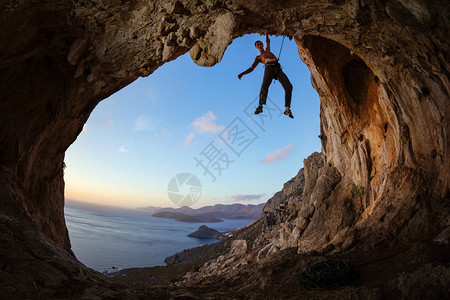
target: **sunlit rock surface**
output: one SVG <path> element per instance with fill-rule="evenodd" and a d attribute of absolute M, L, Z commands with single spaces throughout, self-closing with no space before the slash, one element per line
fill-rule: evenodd
<path fill-rule="evenodd" d="M 1 216 L 0 297 L 92 297 L 96 293 L 112 296 L 126 291 L 114 287 L 77 262 L 71 252 L 63 211 L 64 201 L 63 161 L 65 151 L 76 138 L 94 107 L 103 99 L 142 76 L 148 76 L 161 65 L 189 51 L 192 58 L 198 65 L 211 66 L 218 62 L 233 39 L 252 32 L 294 36 L 300 55 L 311 71 L 311 82 L 320 95 L 322 154 L 313 154 L 305 163 L 304 180 L 300 176 L 290 190 L 282 191 L 293 196 L 272 201 L 272 219 L 264 224 L 270 236 L 260 237 L 271 245 L 258 256 L 262 259 L 294 246 L 296 253 L 307 251 L 347 251 L 387 245 L 405 245 L 431 239 L 449 225 L 449 68 L 449 6 L 447 1 L 331 1 L 125 1 L 0 1 L 0 125 L 0 180 Z M 408 291 L 408 275 L 398 278 L 404 291 Z M 440 240 L 448 241 L 448 230 L 440 234 Z M 293 215 L 285 215 L 273 208 L 289 210 Z M 424 265 L 422 269 L 432 272 L 432 268 Z"/>

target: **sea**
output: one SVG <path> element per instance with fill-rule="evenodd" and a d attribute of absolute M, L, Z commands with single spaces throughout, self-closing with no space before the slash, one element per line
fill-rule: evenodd
<path fill-rule="evenodd" d="M 166 265 L 164 261 L 165 258 L 185 249 L 218 242 L 216 239 L 195 238 L 186 236 L 197 230 L 200 225 L 204 225 L 222 232 L 242 227 L 254 221 L 249 219 L 230 220 L 226 219 L 222 222 L 216 223 L 187 223 L 169 219 L 153 217 L 150 212 L 143 211 L 136 209 L 125 209 L 70 202 L 66 202 L 65 211 L 65 217 L 73 252 L 82 263 L 96 271 L 103 272 L 113 269 L 140 267 L 162 266 Z"/>

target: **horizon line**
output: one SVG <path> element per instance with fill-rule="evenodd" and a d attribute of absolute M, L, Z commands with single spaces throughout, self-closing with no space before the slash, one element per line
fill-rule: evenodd
<path fill-rule="evenodd" d="M 64 205 L 65 207 L 68 202 L 75 202 L 88 205 L 104 207 L 111 208 L 117 208 L 130 210 L 137 209 L 143 209 L 151 207 L 154 208 L 161 208 L 159 209 L 169 208 L 173 209 L 188 208 L 195 210 L 207 207 L 213 207 L 217 205 L 233 205 L 237 204 L 241 205 L 246 206 L 252 205 L 255 206 L 268 203 L 265 201 L 255 204 L 245 204 L 237 202 L 228 204 L 219 203 L 212 205 L 207 205 L 197 208 L 192 208 L 189 206 L 182 206 L 176 207 L 164 206 L 166 207 L 158 206 L 151 206 L 153 205 L 146 206 L 134 207 L 130 207 L 115 205 L 111 205 L 93 202 L 89 202 L 89 201 L 66 197 L 64 198 L 65 202 Z"/>

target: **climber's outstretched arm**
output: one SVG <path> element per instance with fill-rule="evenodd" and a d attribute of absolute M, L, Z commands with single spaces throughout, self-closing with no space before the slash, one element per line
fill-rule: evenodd
<path fill-rule="evenodd" d="M 266 34 L 266 45 L 267 45 L 265 50 L 266 52 L 269 51 L 270 53 L 270 40 L 268 34 Z"/>
<path fill-rule="evenodd" d="M 238 78 L 241 79 L 243 75 L 245 75 L 251 73 L 260 62 L 260 59 L 258 55 L 255 59 L 255 60 L 251 67 L 246 70 L 238 75 Z"/>

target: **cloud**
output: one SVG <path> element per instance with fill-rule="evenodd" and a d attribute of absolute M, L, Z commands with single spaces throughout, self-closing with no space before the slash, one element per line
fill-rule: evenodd
<path fill-rule="evenodd" d="M 190 133 L 190 134 L 186 136 L 186 139 L 184 143 L 183 142 L 183 146 L 187 147 L 188 146 L 189 146 L 195 136 L 195 134 L 194 133 Z"/>
<path fill-rule="evenodd" d="M 130 140 L 130 141 L 120 146 L 117 151 L 120 152 L 124 153 L 129 152 L 129 148 L 133 145 L 133 141 Z"/>
<path fill-rule="evenodd" d="M 222 138 L 217 138 L 216 141 L 216 146 L 221 149 L 228 146 L 224 141 Z"/>
<path fill-rule="evenodd" d="M 146 99 L 145 100 L 151 102 L 153 107 L 156 107 L 156 104 L 160 101 L 161 97 L 161 96 L 159 93 L 155 92 L 155 90 L 147 86 L 146 88 L 142 90 L 142 94 L 145 95 Z"/>
<path fill-rule="evenodd" d="M 199 134 L 208 133 L 215 133 L 224 129 L 225 127 L 221 125 L 216 124 L 216 120 L 217 118 L 212 111 L 209 111 L 209 112 L 202 116 L 195 119 L 191 124 L 194 130 L 195 131 Z"/>
<path fill-rule="evenodd" d="M 113 120 L 110 113 L 109 112 L 105 118 L 101 118 L 99 121 L 104 124 L 108 126 L 112 126 L 113 124 Z"/>
<path fill-rule="evenodd" d="M 166 128 L 162 128 L 160 131 L 155 133 L 156 138 L 157 137 L 162 136 L 166 136 L 170 134 L 169 130 Z"/>
<path fill-rule="evenodd" d="M 168 135 L 169 134 L 169 130 L 167 128 L 163 128 L 160 133 L 162 135 Z"/>
<path fill-rule="evenodd" d="M 292 152 L 293 144 L 290 144 L 284 147 L 285 148 L 275 150 L 267 154 L 267 156 L 263 159 L 259 160 L 260 162 L 270 164 L 268 163 L 273 163 L 273 162 L 282 160 L 288 157 Z"/>
<path fill-rule="evenodd" d="M 148 131 L 151 129 L 151 125 L 147 117 L 143 115 L 140 115 L 135 122 L 132 131 Z"/>
<path fill-rule="evenodd" d="M 263 196 L 265 195 L 263 194 L 249 194 L 245 195 L 237 194 L 233 196 L 231 196 L 231 198 L 232 200 L 241 202 L 244 201 L 258 200 L 259 199 Z"/>
<path fill-rule="evenodd" d="M 182 145 L 186 147 L 190 145 L 193 139 L 197 134 L 199 135 L 207 133 L 215 133 L 219 131 L 222 131 L 225 127 L 216 123 L 217 118 L 211 110 L 209 112 L 195 119 L 190 125 L 194 132 L 189 133 L 186 137 L 185 141 Z"/>

